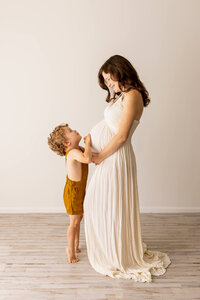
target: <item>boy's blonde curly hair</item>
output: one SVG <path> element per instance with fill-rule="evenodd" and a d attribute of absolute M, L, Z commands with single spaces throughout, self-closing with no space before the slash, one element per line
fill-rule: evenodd
<path fill-rule="evenodd" d="M 55 152 L 59 155 L 61 156 L 65 156 L 66 153 L 64 144 L 62 143 L 67 141 L 67 139 L 64 132 L 63 128 L 68 127 L 68 124 L 62 124 L 60 125 L 55 127 L 55 129 L 51 132 L 49 137 L 48 138 L 48 144 L 51 150 Z"/>

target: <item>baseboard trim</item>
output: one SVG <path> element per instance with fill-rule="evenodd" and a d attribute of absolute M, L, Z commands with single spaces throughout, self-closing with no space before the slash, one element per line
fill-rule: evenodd
<path fill-rule="evenodd" d="M 140 210 L 141 213 L 200 213 L 200 207 L 141 207 Z"/>
<path fill-rule="evenodd" d="M 45 207 L 31 208 L 32 207 L 26 208 L 28 207 L 24 207 L 18 208 L 20 207 L 13 208 L 7 207 L 4 207 L 0 208 L 0 214 L 5 213 L 66 213 L 66 212 L 65 208 L 61 207 L 53 207 L 49 208 Z M 140 212 L 143 213 L 200 213 L 200 207 L 143 207 L 141 205 L 140 209 Z"/>

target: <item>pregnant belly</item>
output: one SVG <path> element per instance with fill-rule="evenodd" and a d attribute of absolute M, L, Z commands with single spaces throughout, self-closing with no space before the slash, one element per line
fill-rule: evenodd
<path fill-rule="evenodd" d="M 113 134 L 108 126 L 105 121 L 106 120 L 102 120 L 93 127 L 90 132 L 91 136 L 92 149 L 94 152 L 98 152 L 102 151 L 105 146 L 109 143 L 113 136 Z"/>

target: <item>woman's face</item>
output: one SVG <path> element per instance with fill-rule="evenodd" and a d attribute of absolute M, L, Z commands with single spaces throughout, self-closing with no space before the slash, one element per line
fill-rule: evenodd
<path fill-rule="evenodd" d="M 113 88 L 113 89 L 115 92 L 116 93 L 121 91 L 119 87 L 119 85 L 118 81 L 115 81 L 111 79 L 111 74 L 109 73 L 105 73 L 103 70 L 102 74 L 105 83 L 108 87 Z"/>

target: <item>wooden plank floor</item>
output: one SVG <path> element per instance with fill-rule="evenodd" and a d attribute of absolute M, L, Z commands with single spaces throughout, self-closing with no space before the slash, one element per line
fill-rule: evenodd
<path fill-rule="evenodd" d="M 113 300 L 118 299 L 129 300 L 160 299 L 164 300 L 185 299 L 191 300 L 200 298 L 200 214 L 195 213 L 173 214 L 141 214 L 143 240 L 150 250 L 157 250 L 168 253 L 172 262 L 163 276 L 157 277 L 153 276 L 153 281 L 149 283 L 136 283 L 131 280 L 115 279 L 99 274 L 93 270 L 88 261 L 84 233 L 84 225 L 82 221 L 80 246 L 82 251 L 79 255 L 80 261 L 75 264 L 69 264 L 66 258 L 65 249 L 67 241 L 66 232 L 69 219 L 66 214 L 40 214 L 0 214 L 0 299 L 8 300 L 13 299 L 27 300 L 31 299 L 38 300 L 58 299 L 73 300 Z"/>

